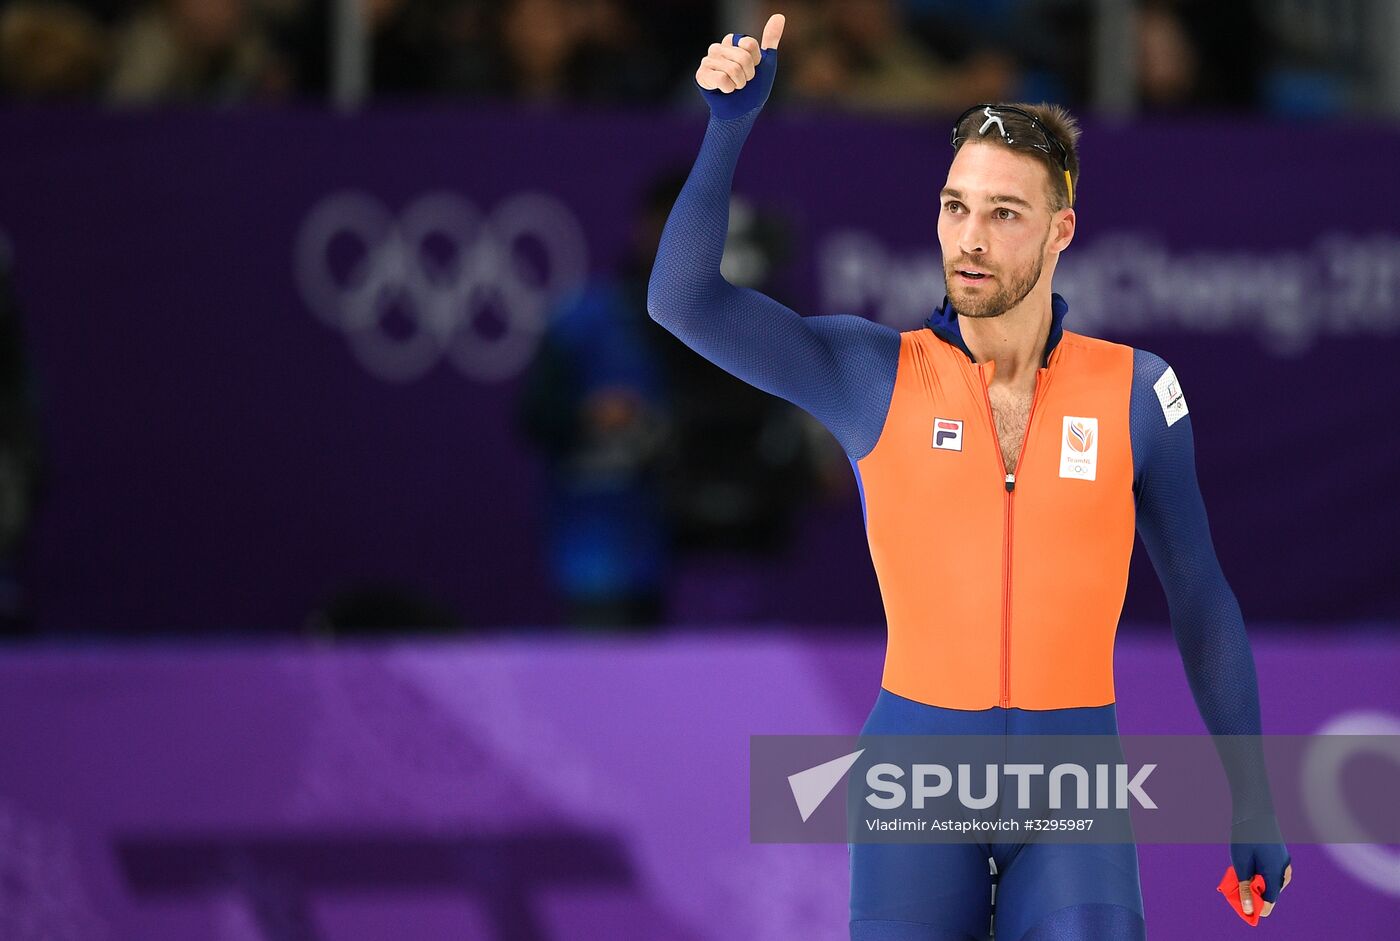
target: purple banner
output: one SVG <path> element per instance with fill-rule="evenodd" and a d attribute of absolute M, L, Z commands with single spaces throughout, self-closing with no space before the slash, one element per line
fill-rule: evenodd
<path fill-rule="evenodd" d="M 10 111 L 0 114 L 0 248 L 11 258 L 39 381 L 50 472 L 28 569 L 40 627 L 54 631 L 293 627 L 354 578 L 409 584 L 448 601 L 467 625 L 540 624 L 560 619 L 544 573 L 540 470 L 515 429 L 520 370 L 533 353 L 551 303 L 585 276 L 609 271 L 623 255 L 639 195 L 659 171 L 690 166 L 704 127 L 699 117 L 477 108 L 373 112 L 352 118 L 301 111 L 175 114 Z M 1363 620 L 1400 618 L 1394 535 L 1400 528 L 1400 438 L 1386 433 L 1400 400 L 1393 364 L 1400 355 L 1400 133 L 1393 129 L 1231 122 L 1087 127 L 1079 233 L 1060 270 L 1072 328 L 1157 351 L 1173 364 L 1191 405 L 1202 483 L 1221 560 L 1249 620 Z M 943 296 L 934 235 L 935 197 L 950 155 L 942 128 L 928 123 L 763 117 L 738 168 L 737 190 L 788 225 L 795 251 L 774 292 L 805 313 L 853 311 L 910 328 Z M 880 605 L 852 481 L 841 500 L 808 510 L 789 551 L 756 579 L 748 613 L 807 622 L 879 623 Z M 1125 613 L 1129 619 L 1165 620 L 1161 592 L 1139 552 Z M 676 598 L 738 597 L 684 566 L 672 574 Z M 365 279 L 345 278 L 355 251 L 368 254 Z M 433 261 L 442 250 L 467 260 L 451 270 Z M 380 287 L 399 297 L 397 310 L 382 308 Z"/>
<path fill-rule="evenodd" d="M 877 690 L 882 650 L 876 641 L 803 640 L 795 633 L 558 644 L 526 639 L 471 643 L 410 643 L 331 650 L 290 646 L 7 651 L 0 659 L 0 873 L 0 935 L 9 941 L 207 938 L 211 941 L 329 941 L 589 938 L 730 939 L 845 937 L 848 882 L 844 846 L 751 843 L 748 798 L 750 736 L 769 734 L 849 735 L 859 729 Z M 1394 685 L 1400 647 L 1393 639 L 1337 633 L 1255 643 L 1268 733 L 1375 732 L 1400 725 Z M 1395 846 L 1290 844 L 1295 874 L 1267 928 L 1281 938 L 1387 937 L 1400 890 Z M 1230 861 L 1222 832 L 1220 844 L 1140 847 L 1143 894 L 1152 938 L 1219 937 L 1242 928 L 1213 888 Z M 1117 653 L 1119 721 L 1123 733 L 1195 733 L 1201 730 L 1174 646 L 1166 638 L 1121 640 Z"/>

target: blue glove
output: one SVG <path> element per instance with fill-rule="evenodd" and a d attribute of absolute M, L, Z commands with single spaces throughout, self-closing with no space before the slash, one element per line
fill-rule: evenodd
<path fill-rule="evenodd" d="M 1276 902 L 1284 880 L 1284 872 L 1291 862 L 1291 857 L 1283 840 L 1275 814 L 1268 813 L 1254 816 L 1232 824 L 1230 852 L 1232 862 L 1240 881 L 1248 883 L 1255 874 L 1262 875 L 1265 881 L 1262 900 L 1271 903 Z"/>
<path fill-rule="evenodd" d="M 759 63 L 755 67 L 755 76 L 741 88 L 733 92 L 726 93 L 716 89 L 704 89 L 696 80 L 696 86 L 705 97 L 714 116 L 726 120 L 741 117 L 762 107 L 766 102 L 772 89 L 777 63 L 778 49 L 761 49 Z M 735 34 L 732 39 L 732 44 L 737 46 L 745 34 Z"/>

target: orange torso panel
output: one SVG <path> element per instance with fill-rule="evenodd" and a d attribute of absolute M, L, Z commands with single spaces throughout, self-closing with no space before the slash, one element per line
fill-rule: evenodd
<path fill-rule="evenodd" d="M 1018 467 L 1003 469 L 987 388 L 995 364 L 979 364 L 926 328 L 903 332 L 895 388 L 882 433 L 874 449 L 856 463 L 862 489 L 868 539 L 888 621 L 888 645 L 882 685 L 891 692 L 927 704 L 968 710 L 997 706 L 1044 709 L 1102 705 L 1113 701 L 1112 653 L 1134 539 L 1133 460 L 1128 428 L 1134 353 L 1130 347 L 1065 331 L 1039 375 Z M 1014 472 L 1014 487 L 1008 489 L 1005 473 Z"/>

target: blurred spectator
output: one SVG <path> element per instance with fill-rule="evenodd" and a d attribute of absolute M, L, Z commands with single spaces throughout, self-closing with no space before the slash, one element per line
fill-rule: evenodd
<path fill-rule="evenodd" d="M 510 93 L 516 98 L 531 99 L 563 98 L 568 90 L 569 68 L 581 35 L 579 19 L 573 6 L 563 0 L 511 0 L 503 14 L 500 34 L 506 68 L 503 78 Z"/>
<path fill-rule="evenodd" d="M 661 61 L 653 46 L 643 18 L 624 4 L 623 0 L 578 0 L 570 6 L 576 17 L 577 45 L 572 66 L 572 85 L 578 98 L 593 101 L 655 102 L 661 100 L 666 88 L 667 64 Z"/>
<path fill-rule="evenodd" d="M 855 484 L 846 456 L 830 433 L 810 414 L 727 373 L 665 331 L 657 334 L 671 395 L 671 433 L 664 466 L 667 512 L 677 564 L 671 599 L 674 618 L 687 623 L 727 623 L 783 619 L 788 613 L 768 607 L 773 598 L 764 583 L 772 578 L 773 562 L 792 550 L 799 514 L 816 499 L 850 500 Z M 757 207 L 741 193 L 731 195 L 728 230 L 720 272 L 729 283 L 780 298 L 785 293 L 779 279 L 791 254 L 789 229 L 781 217 Z M 681 180 L 673 190 L 654 201 L 654 247 Z"/>
<path fill-rule="evenodd" d="M 122 102 L 227 102 L 286 92 L 291 78 L 275 56 L 247 0 L 156 0 L 137 12 L 125 26 L 119 39 L 115 70 L 110 83 L 111 97 Z"/>
<path fill-rule="evenodd" d="M 785 98 L 796 102 L 830 104 L 861 110 L 903 112 L 949 112 L 959 110 L 969 102 L 1006 99 L 1017 81 L 1017 67 L 1013 58 L 1001 48 L 976 49 L 957 62 L 942 61 L 917 39 L 896 0 L 804 0 L 793 7 L 783 45 L 790 71 L 779 78 Z"/>
<path fill-rule="evenodd" d="M 25 0 L 0 9 L 0 88 L 8 96 L 39 100 L 91 97 L 100 89 L 107 67 L 108 50 L 106 36 L 98 22 L 77 6 L 56 0 Z"/>
<path fill-rule="evenodd" d="M 669 557 L 659 468 L 667 427 L 667 381 L 653 345 L 661 328 L 651 320 L 645 306 L 648 258 L 655 256 L 650 214 L 635 227 L 633 248 L 616 278 L 598 278 L 555 310 L 536 358 L 527 372 L 518 416 L 523 432 L 543 457 L 546 471 L 546 520 L 549 568 L 574 624 L 585 626 L 648 626 L 660 622 Z"/>
<path fill-rule="evenodd" d="M 1263 26 L 1253 4 L 1224 4 L 1202 0 L 1144 0 L 1137 17 L 1138 55 L 1138 85 L 1141 108 L 1145 111 L 1247 109 L 1255 107 L 1259 99 Z"/>
<path fill-rule="evenodd" d="M 786 402 L 737 379 L 694 352 L 667 332 L 660 341 L 671 389 L 672 432 L 665 474 L 674 546 L 683 554 L 717 551 L 761 556 L 782 553 L 790 545 L 796 513 L 813 496 L 814 483 L 844 494 L 852 481 L 849 466 L 834 439 L 809 415 Z M 729 228 L 720 272 L 730 283 L 778 295 L 776 276 L 789 258 L 789 234 L 776 218 L 757 210 L 744 196 L 735 193 L 730 201 Z"/>
<path fill-rule="evenodd" d="M 366 26 L 370 39 L 370 87 L 377 93 L 415 93 L 430 92 L 438 88 L 445 51 L 441 30 L 442 20 L 441 4 L 423 0 L 366 0 Z"/>
<path fill-rule="evenodd" d="M 445 19 L 451 51 L 445 67 L 446 85 L 458 91 L 495 95 L 526 101 L 661 102 L 678 67 L 656 51 L 647 28 L 647 17 L 638 12 L 638 5 L 616 0 L 508 0 L 494 12 L 475 2 L 458 2 Z"/>
<path fill-rule="evenodd" d="M 830 435 L 800 410 L 731 376 L 695 353 L 652 320 L 646 308 L 647 287 L 661 232 L 687 174 L 660 176 L 647 191 L 633 220 L 631 245 L 615 277 L 599 278 L 555 312 L 539 353 L 527 373 L 519 414 L 522 429 L 543 457 L 546 466 L 549 557 L 554 580 L 577 624 L 642 626 L 657 623 L 665 613 L 665 591 L 673 569 L 683 561 L 777 554 L 790 547 L 796 515 L 817 486 L 847 492 L 853 482 L 845 458 Z M 773 279 L 787 259 L 785 230 L 738 195 L 732 203 L 722 273 L 732 283 L 774 292 Z"/>
<path fill-rule="evenodd" d="M 375 96 L 449 96 L 554 103 L 658 104 L 670 101 L 696 109 L 691 75 L 706 45 L 741 24 L 725 22 L 718 0 L 362 0 L 367 39 L 368 87 Z M 970 102 L 987 99 L 1056 100 L 1081 109 L 1095 101 L 1097 3 L 1085 0 L 788 0 L 784 63 L 773 99 L 780 110 L 785 102 L 868 111 L 952 113 Z M 37 100 L 109 97 L 122 102 L 220 103 L 289 95 L 323 98 L 329 91 L 338 0 L 0 0 L 0 95 Z M 1131 76 L 1143 112 L 1269 109 L 1301 116 L 1369 106 L 1386 97 L 1383 35 L 1389 13 L 1383 0 L 1263 0 L 1257 3 L 1218 3 L 1211 0 L 1135 0 Z"/>
<path fill-rule="evenodd" d="M 1180 19 L 1170 7 L 1159 3 L 1146 5 L 1140 12 L 1137 22 L 1138 83 L 1142 103 L 1148 107 L 1170 107 L 1187 101 L 1194 94 L 1200 67 L 1199 56 Z"/>

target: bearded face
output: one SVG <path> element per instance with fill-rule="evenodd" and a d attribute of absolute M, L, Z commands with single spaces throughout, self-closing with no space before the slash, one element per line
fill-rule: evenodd
<path fill-rule="evenodd" d="M 1036 252 L 1033 257 L 1017 266 L 1004 268 L 979 258 L 965 257 L 950 263 L 945 261 L 945 289 L 960 317 L 987 318 L 999 316 L 1023 300 L 1040 280 L 1045 259 L 1041 252 Z"/>
<path fill-rule="evenodd" d="M 1036 159 L 1003 146 L 969 142 L 957 152 L 941 197 L 938 232 L 943 255 L 946 292 L 961 317 L 984 318 L 1001 316 L 1026 298 L 1042 278 L 1056 213 L 1050 206 L 1044 166 Z"/>

